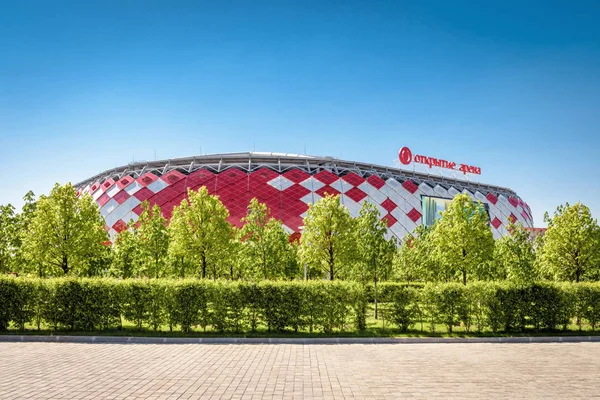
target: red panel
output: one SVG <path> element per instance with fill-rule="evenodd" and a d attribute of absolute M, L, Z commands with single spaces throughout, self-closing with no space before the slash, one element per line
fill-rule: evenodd
<path fill-rule="evenodd" d="M 120 219 L 114 224 L 112 228 L 117 232 L 119 233 L 127 229 L 127 225 L 124 221 Z"/>
<path fill-rule="evenodd" d="M 81 190 L 77 190 L 76 195 L 76 197 L 79 197 L 81 194 Z"/>
<path fill-rule="evenodd" d="M 385 185 L 385 181 L 383 179 L 376 175 L 371 175 L 366 179 L 368 183 L 375 187 L 375 188 L 380 189 Z"/>
<path fill-rule="evenodd" d="M 135 180 L 130 176 L 126 176 L 117 181 L 117 186 L 121 189 L 122 189 L 130 185 Z"/>
<path fill-rule="evenodd" d="M 97 200 L 97 202 L 100 207 L 104 206 L 110 199 L 110 197 L 105 193 L 104 192 Z"/>
<path fill-rule="evenodd" d="M 510 196 L 508 200 L 510 204 L 514 207 L 517 207 L 518 206 L 518 202 L 514 197 Z"/>
<path fill-rule="evenodd" d="M 205 169 L 201 169 L 192 173 L 187 176 L 188 185 L 191 186 L 195 186 L 215 178 L 215 174 Z"/>
<path fill-rule="evenodd" d="M 351 184 L 352 185 L 357 186 L 365 182 L 365 178 L 364 178 L 353 172 L 350 172 L 342 177 L 343 180 Z"/>
<path fill-rule="evenodd" d="M 309 178 L 310 176 L 307 172 L 297 169 L 293 169 L 284 173 L 283 176 L 291 181 L 295 183 L 299 183 Z"/>
<path fill-rule="evenodd" d="M 100 187 L 100 183 L 98 182 L 96 182 L 90 187 L 89 192 L 91 194 L 92 194 Z"/>
<path fill-rule="evenodd" d="M 516 216 L 515 216 L 512 212 L 509 217 L 508 218 L 508 219 L 510 222 L 515 223 L 518 221 Z"/>
<path fill-rule="evenodd" d="M 353 188 L 345 192 L 344 195 L 348 197 L 354 201 L 358 203 L 359 202 L 367 196 L 367 194 L 361 190 L 356 187 Z"/>
<path fill-rule="evenodd" d="M 388 213 L 395 209 L 397 206 L 390 198 L 387 199 L 381 203 L 381 206 L 387 210 L 388 212 Z"/>
<path fill-rule="evenodd" d="M 132 211 L 139 216 L 143 212 L 142 205 L 143 204 L 141 204 L 137 205 L 135 208 L 134 207 Z"/>
<path fill-rule="evenodd" d="M 498 198 L 491 192 L 489 192 L 486 197 L 487 200 L 494 205 L 496 205 L 498 201 Z"/>
<path fill-rule="evenodd" d="M 259 181 L 265 183 L 275 178 L 280 175 L 278 173 L 268 168 L 261 168 L 258 170 L 254 171 L 250 174 L 251 180 Z"/>
<path fill-rule="evenodd" d="M 232 168 L 218 174 L 218 185 L 224 185 L 224 186 L 235 183 L 243 179 L 248 177 L 248 174 L 236 168 Z"/>
<path fill-rule="evenodd" d="M 294 185 L 290 187 L 283 191 L 283 193 L 293 198 L 294 199 L 300 199 L 309 193 L 311 191 L 302 186 L 298 184 L 294 184 Z"/>
<path fill-rule="evenodd" d="M 114 185 L 115 182 L 114 181 L 112 178 L 110 178 L 106 180 L 101 184 L 102 189 L 105 191 L 107 190 Z"/>
<path fill-rule="evenodd" d="M 308 210 L 308 205 L 301 201 L 285 194 L 284 192 L 281 197 L 281 209 L 293 215 L 299 216 L 303 213 Z"/>
<path fill-rule="evenodd" d="M 392 215 L 388 213 L 387 215 L 382 218 L 387 224 L 387 226 L 388 228 L 395 224 L 397 221 L 397 219 Z"/>
<path fill-rule="evenodd" d="M 496 217 L 491 221 L 491 225 L 495 228 L 498 229 L 502 224 L 500 220 Z"/>
<path fill-rule="evenodd" d="M 422 216 L 420 212 L 414 208 L 406 215 L 412 220 L 412 221 L 416 223 L 421 217 Z"/>
<path fill-rule="evenodd" d="M 315 191 L 315 193 L 319 194 L 322 197 L 326 197 L 327 193 L 329 195 L 338 195 L 341 193 L 329 185 L 326 185 L 321 188 Z"/>
<path fill-rule="evenodd" d="M 328 185 L 334 182 L 339 179 L 338 176 L 326 170 L 323 170 L 313 176 L 316 179 Z"/>
<path fill-rule="evenodd" d="M 208 192 L 211 194 L 215 194 L 216 192 L 216 177 L 214 177 L 194 186 L 191 188 L 195 191 L 197 191 L 202 187 L 206 187 Z"/>
<path fill-rule="evenodd" d="M 136 179 L 137 182 L 144 187 L 148 186 L 149 185 L 158 179 L 158 177 L 152 173 L 148 172 L 141 176 Z"/>
<path fill-rule="evenodd" d="M 135 197 L 139 200 L 143 202 L 145 200 L 146 200 L 151 197 L 154 196 L 154 193 L 150 190 L 144 187 L 135 193 L 134 196 Z"/>
<path fill-rule="evenodd" d="M 413 194 L 418 190 L 418 186 L 413 182 L 410 180 L 405 180 L 402 185 L 406 190 L 412 194 Z"/>
<path fill-rule="evenodd" d="M 521 214 L 524 218 L 525 220 L 529 220 L 529 217 L 527 213 L 523 210 L 521 213 Z"/>
<path fill-rule="evenodd" d="M 178 182 L 186 177 L 185 175 L 180 172 L 176 170 L 172 170 L 166 174 L 161 177 L 161 179 L 165 182 L 170 185 L 172 185 Z"/>
<path fill-rule="evenodd" d="M 116 201 L 120 204 L 124 203 L 125 201 L 131 197 L 125 190 L 122 190 L 116 194 L 113 198 Z M 105 195 L 104 193 L 103 197 Z"/>
<path fill-rule="evenodd" d="M 299 227 L 303 225 L 303 219 L 300 217 L 287 212 L 283 212 L 281 218 L 282 222 L 288 227 L 294 231 L 296 232 L 299 231 Z"/>

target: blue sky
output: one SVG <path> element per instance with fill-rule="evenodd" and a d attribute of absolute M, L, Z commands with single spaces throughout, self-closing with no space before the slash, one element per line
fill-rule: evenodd
<path fill-rule="evenodd" d="M 271 1 L 202 1 L 4 2 L 0 16 L 0 156 L 4 169 L 0 203 L 22 204 L 21 197 L 30 188 L 38 194 L 47 192 L 56 181 L 75 183 L 101 171 L 136 160 L 171 158 L 196 154 L 253 150 L 328 155 L 391 166 L 399 148 L 406 145 L 419 153 L 480 166 L 483 172 L 479 180 L 512 188 L 531 205 L 537 225 L 543 226 L 542 215 L 564 202 L 583 201 L 598 218 L 600 211 L 599 163 L 600 129 L 600 6 L 597 2 L 499 1 Z"/>

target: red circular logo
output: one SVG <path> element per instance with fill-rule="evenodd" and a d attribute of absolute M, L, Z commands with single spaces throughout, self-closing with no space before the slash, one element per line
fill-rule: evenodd
<path fill-rule="evenodd" d="M 412 159 L 412 154 L 411 150 L 407 147 L 404 147 L 400 149 L 399 154 L 399 159 L 402 164 L 407 165 L 411 163 Z"/>

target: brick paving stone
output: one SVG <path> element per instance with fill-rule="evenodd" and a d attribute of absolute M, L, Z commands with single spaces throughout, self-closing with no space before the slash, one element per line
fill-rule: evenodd
<path fill-rule="evenodd" d="M 476 399 L 487 398 L 600 398 L 600 343 L 540 343 L 498 344 L 490 343 L 452 344 L 343 344 L 339 345 L 265 344 L 222 345 L 33 343 L 0 343 L 0 399 L 308 399 L 347 399 L 358 398 L 381 399 L 416 398 Z"/>

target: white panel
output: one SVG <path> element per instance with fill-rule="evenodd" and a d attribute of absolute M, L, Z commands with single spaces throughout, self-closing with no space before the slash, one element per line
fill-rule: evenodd
<path fill-rule="evenodd" d="M 408 233 L 404 226 L 398 223 L 396 223 L 390 227 L 390 229 L 395 236 L 400 240 L 402 240 Z"/>
<path fill-rule="evenodd" d="M 115 184 L 106 192 L 108 196 L 112 198 L 120 191 L 119 187 Z"/>
<path fill-rule="evenodd" d="M 311 192 L 312 193 L 309 193 L 300 199 L 302 201 L 307 204 L 314 204 L 323 197 L 315 193 Z"/>
<path fill-rule="evenodd" d="M 308 190 L 315 191 L 325 186 L 325 184 L 316 179 L 311 176 L 307 179 L 299 183 L 304 187 L 308 189 Z"/>
<path fill-rule="evenodd" d="M 448 194 L 452 197 L 454 197 L 460 193 L 461 192 L 456 189 L 457 188 L 451 187 L 448 190 Z"/>
<path fill-rule="evenodd" d="M 110 214 L 113 210 L 119 206 L 118 202 L 114 199 L 110 199 L 105 205 L 100 208 L 100 213 L 106 220 L 106 216 Z M 107 225 L 111 226 L 113 225 L 109 225 L 107 222 Z"/>
<path fill-rule="evenodd" d="M 368 194 L 368 195 L 371 199 L 370 201 L 375 203 L 380 204 L 387 199 L 386 195 L 385 195 L 379 190 L 371 185 L 367 182 L 363 182 L 362 184 L 358 186 L 358 188 Z"/>
<path fill-rule="evenodd" d="M 287 226 L 287 225 L 284 224 L 286 223 L 282 223 L 284 231 L 288 234 L 288 235 L 294 233 L 295 231 Z"/>
<path fill-rule="evenodd" d="M 410 218 L 406 218 L 406 222 L 405 227 L 408 232 L 411 233 L 413 232 L 417 225 L 417 224 L 413 222 Z"/>
<path fill-rule="evenodd" d="M 429 196 L 434 196 L 435 194 L 434 190 L 427 184 L 427 183 L 423 182 L 419 185 L 419 190 L 424 194 L 425 194 Z"/>
<path fill-rule="evenodd" d="M 108 232 L 111 242 L 114 242 L 118 234 L 113 228 L 110 228 L 108 231 Z"/>
<path fill-rule="evenodd" d="M 280 175 L 275 178 L 267 182 L 268 184 L 277 189 L 281 191 L 282 191 L 292 186 L 295 183 L 281 175 Z"/>
<path fill-rule="evenodd" d="M 385 186 L 386 186 L 396 191 L 397 193 L 402 195 L 402 192 L 406 192 L 406 188 L 405 190 L 402 185 L 399 182 L 392 178 L 391 178 L 387 180 Z"/>
<path fill-rule="evenodd" d="M 136 181 L 135 181 L 125 188 L 125 190 L 129 195 L 133 195 L 134 194 L 143 188 L 143 186 Z"/>
<path fill-rule="evenodd" d="M 96 201 L 97 201 L 100 196 L 102 196 L 103 192 L 103 191 L 99 189 L 97 190 L 96 190 L 92 196 L 93 200 Z"/>
<path fill-rule="evenodd" d="M 484 203 L 488 203 L 488 201 L 484 195 L 478 191 L 476 192 L 475 193 L 475 199 L 476 199 Z"/>
<path fill-rule="evenodd" d="M 329 185 L 332 187 L 342 193 L 344 193 L 349 190 L 353 188 L 354 186 L 342 179 L 339 179 Z"/>
<path fill-rule="evenodd" d="M 126 222 L 125 220 L 127 216 L 136 206 L 140 204 L 140 202 L 136 197 L 132 197 L 127 199 L 124 203 L 120 205 L 113 210 L 105 217 L 106 223 L 109 226 L 113 226 L 118 220 L 122 219 Z"/>
<path fill-rule="evenodd" d="M 444 188 L 440 185 L 436 185 L 433 190 L 435 193 L 436 194 L 440 196 L 445 198 L 449 197 L 448 190 Z"/>
<path fill-rule="evenodd" d="M 361 209 L 362 205 L 345 196 L 342 195 L 342 204 L 348 209 L 351 216 L 355 218 L 358 216 Z"/>
<path fill-rule="evenodd" d="M 409 204 L 406 199 L 405 199 L 398 194 L 393 190 L 390 190 L 389 193 L 390 200 L 394 202 L 398 207 L 397 206 L 397 210 L 398 208 L 402 210 L 406 213 L 410 211 L 413 208 L 412 205 L 409 208 Z"/>
<path fill-rule="evenodd" d="M 405 226 L 407 217 L 405 212 L 399 208 L 395 208 L 390 214 L 403 226 Z"/>
<path fill-rule="evenodd" d="M 153 193 L 157 193 L 164 189 L 164 188 L 168 186 L 168 184 L 161 179 L 157 179 L 157 180 L 148 185 L 147 188 L 153 192 Z"/>
<path fill-rule="evenodd" d="M 378 211 L 381 218 L 388 214 L 388 212 L 385 208 L 378 204 L 374 204 Z"/>

